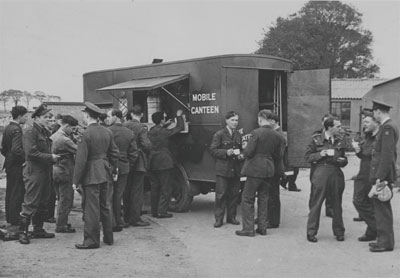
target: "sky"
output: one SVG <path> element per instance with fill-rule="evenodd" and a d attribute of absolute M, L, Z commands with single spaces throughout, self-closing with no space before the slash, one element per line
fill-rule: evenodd
<path fill-rule="evenodd" d="M 263 34 L 279 16 L 286 17 L 298 11 L 307 1 L 206 1 L 188 0 L 184 1 L 118 0 L 99 1 L 89 0 L 63 0 L 43 1 L 0 0 L 0 90 L 17 89 L 30 92 L 42 91 L 48 94 L 61 96 L 62 101 L 83 101 L 83 74 L 91 71 L 148 64 L 155 58 L 171 61 L 225 54 L 251 53 L 258 49 L 258 42 L 263 38 Z M 363 27 L 373 32 L 374 40 L 372 44 L 374 62 L 382 68 L 379 77 L 392 78 L 400 76 L 400 1 L 361 1 L 341 1 L 351 5 L 363 14 Z"/>

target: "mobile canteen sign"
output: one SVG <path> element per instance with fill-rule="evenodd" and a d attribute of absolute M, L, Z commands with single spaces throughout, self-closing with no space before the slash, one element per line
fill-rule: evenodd
<path fill-rule="evenodd" d="M 205 92 L 201 90 L 199 91 L 193 91 L 190 97 L 191 104 L 190 111 L 192 115 L 203 114 L 219 114 L 219 106 L 217 100 L 217 93 L 215 93 Z"/>

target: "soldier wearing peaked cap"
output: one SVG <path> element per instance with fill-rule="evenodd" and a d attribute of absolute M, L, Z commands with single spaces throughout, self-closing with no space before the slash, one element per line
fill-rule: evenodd
<path fill-rule="evenodd" d="M 98 123 L 98 118 L 103 112 L 99 107 L 89 102 L 85 102 L 84 117 L 87 127 L 82 136 L 81 141 L 78 146 L 74 170 L 73 182 L 74 186 L 81 185 L 83 194 L 82 202 L 84 225 L 84 240 L 82 244 L 75 244 L 76 248 L 81 249 L 91 249 L 100 247 L 100 222 L 102 223 L 103 231 L 103 242 L 112 246 L 113 241 L 111 201 L 112 193 L 112 175 L 117 172 L 117 165 L 119 157 L 119 153 L 118 148 L 114 142 L 112 132 Z"/>
<path fill-rule="evenodd" d="M 395 164 L 397 157 L 396 147 L 399 137 L 399 131 L 390 118 L 389 113 L 391 106 L 383 102 L 374 100 L 372 109 L 373 111 L 374 117 L 380 124 L 379 130 L 376 136 L 375 143 L 373 147 L 370 174 L 369 176 L 371 184 L 375 184 L 382 186 L 381 182 L 386 182 L 391 190 L 393 182 L 396 181 L 396 171 Z M 392 251 L 394 247 L 393 215 L 390 200 L 386 202 L 382 202 L 373 196 L 372 200 L 374 208 L 377 230 L 377 243 L 370 243 L 370 252 L 377 252 Z"/>
<path fill-rule="evenodd" d="M 54 233 L 47 233 L 43 228 L 43 223 L 47 216 L 47 206 L 50 194 L 51 184 L 52 164 L 58 160 L 59 156 L 51 153 L 51 146 L 50 133 L 48 129 L 51 117 L 50 113 L 51 109 L 48 109 L 46 105 L 42 104 L 36 109 L 32 115 L 34 122 L 32 126 L 28 127 L 23 135 L 23 146 L 25 153 L 25 158 L 26 162 L 23 171 L 23 177 L 26 190 L 22 206 L 20 228 L 21 231 L 19 241 L 23 244 L 29 244 L 28 229 L 31 218 L 34 229 L 32 234 L 34 238 L 50 238 L 54 237 Z"/>

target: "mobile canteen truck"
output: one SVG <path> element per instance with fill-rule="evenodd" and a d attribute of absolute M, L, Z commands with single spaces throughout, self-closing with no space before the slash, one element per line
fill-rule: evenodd
<path fill-rule="evenodd" d="M 182 109 L 186 117 L 187 124 L 184 132 L 174 136 L 172 144 L 173 153 L 177 161 L 177 165 L 174 170 L 174 178 L 171 184 L 173 191 L 170 207 L 172 211 L 187 211 L 195 195 L 205 194 L 215 190 L 215 163 L 209 152 L 209 148 L 214 133 L 225 125 L 225 114 L 234 109 L 239 115 L 239 128 L 242 128 L 244 141 L 248 139 L 248 134 L 257 127 L 257 114 L 260 109 L 269 109 L 280 115 L 280 123 L 288 138 L 288 164 L 293 167 L 309 167 L 304 158 L 305 149 L 314 131 L 321 128 L 320 117 L 330 111 L 330 74 L 328 69 L 293 71 L 292 61 L 276 57 L 261 55 L 243 54 L 245 55 L 225 55 L 162 63 L 90 72 L 83 75 L 84 89 L 84 100 L 92 102 L 102 107 L 108 106 L 120 109 L 125 112 L 135 104 L 140 104 L 144 109 L 144 122 L 150 122 L 152 113 L 163 110 L 170 116 L 178 109 Z"/>

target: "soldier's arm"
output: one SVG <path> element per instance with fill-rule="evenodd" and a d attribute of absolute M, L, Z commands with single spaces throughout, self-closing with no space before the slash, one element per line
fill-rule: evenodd
<path fill-rule="evenodd" d="M 148 137 L 148 130 L 147 126 L 145 126 L 140 130 L 138 138 L 140 143 L 140 146 L 142 146 L 142 151 L 149 153 L 152 148 L 152 144 Z"/>
<path fill-rule="evenodd" d="M 307 147 L 307 149 L 305 155 L 305 160 L 309 163 L 311 163 L 319 161 L 322 157 L 319 151 L 317 151 L 316 144 L 313 138 Z"/>
<path fill-rule="evenodd" d="M 88 156 L 88 152 L 87 139 L 84 134 L 79 144 L 78 144 L 75 163 L 74 170 L 73 180 L 73 184 L 77 185 L 81 184 L 81 181 L 83 177 L 84 173 L 86 169 L 86 164 Z"/>
<path fill-rule="evenodd" d="M 75 154 L 77 150 L 77 146 L 72 140 L 68 138 L 65 142 L 65 145 L 64 145 L 67 151 L 68 152 L 74 154 Z"/>
<path fill-rule="evenodd" d="M 110 130 L 110 139 L 111 139 L 107 153 L 107 155 L 112 166 L 114 170 L 118 168 L 119 154 L 119 150 L 115 142 L 112 134 Z"/>
<path fill-rule="evenodd" d="M 257 134 L 253 133 L 251 133 L 251 136 L 243 152 L 244 157 L 246 158 L 250 158 L 254 156 L 255 150 L 258 142 L 258 138 Z"/>
<path fill-rule="evenodd" d="M 166 129 L 168 136 L 173 136 L 173 135 L 178 133 L 182 131 L 183 129 L 184 131 L 184 124 L 183 117 L 181 116 L 179 116 L 175 119 L 177 119 L 177 123 L 176 127 L 175 127 L 171 129 Z"/>
<path fill-rule="evenodd" d="M 345 148 L 337 150 L 340 152 L 340 157 L 336 160 L 339 166 L 340 167 L 344 167 L 348 164 L 348 160 L 345 154 L 345 152 L 347 148 Z"/>
<path fill-rule="evenodd" d="M 12 136 L 12 142 L 11 153 L 12 153 L 17 157 L 18 157 L 23 160 L 25 159 L 24 155 L 25 155 L 23 147 L 22 138 L 23 136 L 21 130 L 18 128 L 17 128 L 13 131 Z"/>
<path fill-rule="evenodd" d="M 33 161 L 37 161 L 50 163 L 53 162 L 53 155 L 49 153 L 44 153 L 39 151 L 37 145 L 37 135 L 31 130 L 29 130 L 24 133 L 23 138 L 23 148 L 25 151 L 28 158 Z"/>
<path fill-rule="evenodd" d="M 222 148 L 221 149 L 222 139 L 222 134 L 218 132 L 214 134 L 211 144 L 210 149 L 210 151 L 211 155 L 215 158 L 222 159 L 228 159 L 227 150 Z"/>
<path fill-rule="evenodd" d="M 134 136 L 132 136 L 131 142 L 128 148 L 128 158 L 131 169 L 136 163 L 136 161 L 139 155 L 139 152 L 137 146 L 136 141 L 134 138 Z"/>
<path fill-rule="evenodd" d="M 396 147 L 395 140 L 395 133 L 393 127 L 389 126 L 384 126 L 384 127 L 381 134 L 382 141 L 381 146 L 381 151 L 380 160 L 377 171 L 376 176 L 376 177 L 382 181 L 383 180 L 388 176 L 389 172 L 392 169 L 391 164 L 394 160 L 395 159 L 394 155 L 394 151 Z"/>

